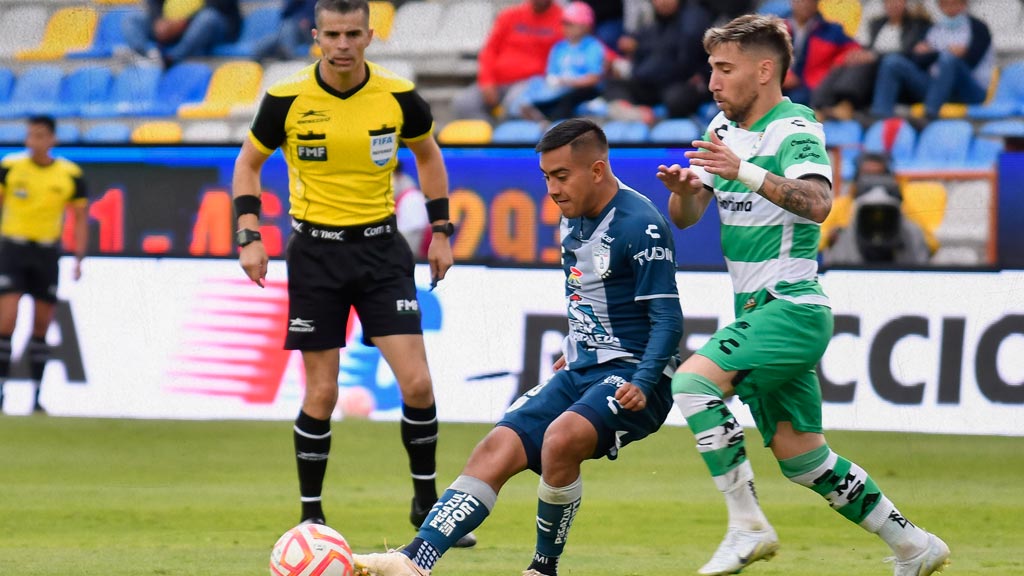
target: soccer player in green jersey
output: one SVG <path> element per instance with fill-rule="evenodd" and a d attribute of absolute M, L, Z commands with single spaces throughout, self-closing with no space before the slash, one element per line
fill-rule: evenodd
<path fill-rule="evenodd" d="M 883 539 L 895 553 L 895 576 L 927 576 L 945 567 L 950 550 L 942 540 L 909 522 L 861 467 L 830 450 L 822 431 L 820 386 L 814 370 L 834 332 L 830 302 L 816 279 L 819 226 L 831 210 L 831 169 L 822 131 L 811 110 L 782 97 L 782 83 L 792 59 L 792 43 L 784 22 L 772 16 L 746 15 L 705 33 L 704 44 L 712 69 L 709 87 L 721 111 L 711 122 L 703 140 L 692 142 L 697 151 L 686 152 L 690 167 L 660 165 L 658 177 L 671 192 L 668 215 L 680 229 L 696 224 L 714 197 L 722 223 L 721 244 L 734 288 L 736 321 L 714 333 L 709 342 L 684 362 L 673 377 L 673 398 L 697 439 L 697 446 L 728 506 L 728 533 L 711 560 L 698 571 L 704 575 L 734 574 L 757 560 L 772 558 L 779 546 L 777 535 L 758 505 L 742 430 L 724 400 L 735 393 L 748 405 L 766 446 L 770 447 L 785 477 L 818 493 L 840 514 Z"/>

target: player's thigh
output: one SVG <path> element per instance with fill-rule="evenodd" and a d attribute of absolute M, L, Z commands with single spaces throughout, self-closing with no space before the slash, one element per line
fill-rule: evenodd
<path fill-rule="evenodd" d="M 591 376 L 591 383 L 578 401 L 568 409 L 586 418 L 594 427 L 597 432 L 597 446 L 591 458 L 607 457 L 613 460 L 617 458 L 619 449 L 631 443 L 642 439 L 658 430 L 665 420 L 673 405 L 671 395 L 671 379 L 662 374 L 654 390 L 647 394 L 647 404 L 643 410 L 632 411 L 622 408 L 615 399 L 615 393 L 618 387 L 629 381 L 636 369 L 635 364 L 614 365 L 602 373 Z"/>
<path fill-rule="evenodd" d="M 399 237 L 369 241 L 358 245 L 357 259 L 362 281 L 360 290 L 354 304 L 363 328 L 364 339 L 401 334 L 422 334 L 421 315 L 414 277 L 415 262 L 407 243 Z"/>
<path fill-rule="evenodd" d="M 566 370 L 559 370 L 547 381 L 536 386 L 519 397 L 509 407 L 497 425 L 509 428 L 519 436 L 527 457 L 527 467 L 539 474 L 541 470 L 541 451 L 544 435 L 549 425 L 579 399 L 582 379 L 579 373 Z"/>
<path fill-rule="evenodd" d="M 346 334 L 349 313 L 352 303 L 349 286 L 352 280 L 347 277 L 345 246 L 338 244 L 293 234 L 289 240 L 286 254 L 289 304 L 288 323 L 284 349 L 296 350 L 321 350 L 343 347 L 347 339 Z"/>
<path fill-rule="evenodd" d="M 28 246 L 5 240 L 0 242 L 0 294 L 11 293 L 25 294 L 26 280 L 26 267 L 32 260 L 31 255 L 27 254 Z"/>
<path fill-rule="evenodd" d="M 48 311 L 52 317 L 53 306 L 57 300 L 57 296 L 59 277 L 59 253 L 56 247 L 47 247 L 29 246 L 30 250 L 34 251 L 34 255 L 24 268 L 25 272 L 25 293 L 31 295 L 36 303 L 50 304 L 36 309 L 36 317 L 39 322 L 44 321 L 41 315 L 45 315 Z"/>

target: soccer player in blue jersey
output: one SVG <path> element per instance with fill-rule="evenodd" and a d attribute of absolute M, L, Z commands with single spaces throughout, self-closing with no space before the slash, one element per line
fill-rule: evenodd
<path fill-rule="evenodd" d="M 554 576 L 582 495 L 581 463 L 587 459 L 616 458 L 619 449 L 658 430 L 672 407 L 670 384 L 682 331 L 682 317 L 675 279 L 674 241 L 667 221 L 647 198 L 619 182 L 610 169 L 607 139 L 599 126 L 589 120 L 569 119 L 550 129 L 536 146 L 549 195 L 562 211 L 560 230 L 569 330 L 554 376 L 517 399 L 491 432 L 477 445 L 462 472 L 434 506 L 415 539 L 403 549 L 379 554 L 355 555 L 356 574 L 379 576 L 425 576 L 455 541 L 481 524 L 495 505 L 499 490 L 513 476 L 529 468 L 539 474 L 536 552 L 524 576 Z"/>

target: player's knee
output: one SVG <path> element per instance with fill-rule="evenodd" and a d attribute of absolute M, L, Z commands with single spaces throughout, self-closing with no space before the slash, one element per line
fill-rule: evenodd
<path fill-rule="evenodd" d="M 424 408 L 433 405 L 434 401 L 432 386 L 432 381 L 429 374 L 418 374 L 402 379 L 399 384 L 403 401 L 407 405 L 420 408 Z"/>
<path fill-rule="evenodd" d="M 541 451 L 542 467 L 547 468 L 547 462 L 582 462 L 591 456 L 596 448 L 597 434 L 590 423 L 580 418 L 583 422 L 558 420 L 550 425 L 545 432 Z"/>

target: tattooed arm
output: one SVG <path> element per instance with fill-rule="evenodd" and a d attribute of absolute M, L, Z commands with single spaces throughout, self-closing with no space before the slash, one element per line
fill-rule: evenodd
<path fill-rule="evenodd" d="M 810 176 L 798 179 L 789 179 L 770 173 L 766 175 L 762 185 L 756 192 L 773 203 L 794 214 L 818 223 L 823 222 L 830 212 L 832 204 L 832 196 L 831 185 L 826 179 L 819 176 Z"/>

